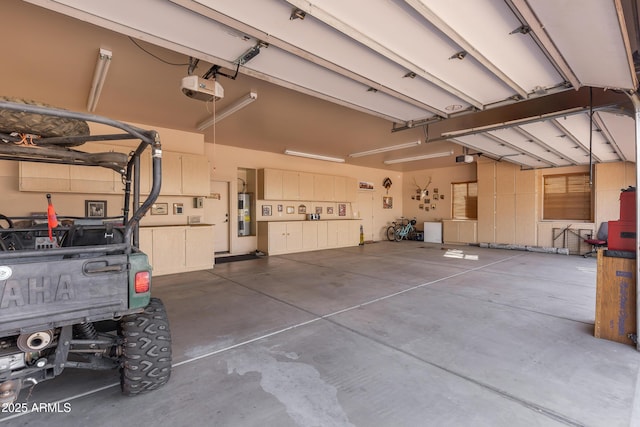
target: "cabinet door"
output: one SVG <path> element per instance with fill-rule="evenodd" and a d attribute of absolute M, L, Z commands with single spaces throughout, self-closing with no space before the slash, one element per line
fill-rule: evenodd
<path fill-rule="evenodd" d="M 161 195 L 180 195 L 182 192 L 182 162 L 181 155 L 177 153 L 163 152 L 162 165 L 162 178 Z"/>
<path fill-rule="evenodd" d="M 357 179 L 355 178 L 346 178 L 346 186 L 345 190 L 346 192 L 346 196 L 345 201 L 350 202 L 356 202 L 357 200 L 357 194 L 358 186 Z"/>
<path fill-rule="evenodd" d="M 334 177 L 330 175 L 319 175 L 314 175 L 314 200 L 319 201 L 333 201 L 334 197 Z"/>
<path fill-rule="evenodd" d="M 182 195 L 203 196 L 208 196 L 210 192 L 209 162 L 205 156 L 189 155 L 182 155 L 181 163 L 182 179 Z"/>
<path fill-rule="evenodd" d="M 284 253 L 287 249 L 287 223 L 283 222 L 269 222 L 268 225 L 268 253 L 271 254 Z"/>
<path fill-rule="evenodd" d="M 314 175 L 310 173 L 300 172 L 299 175 L 299 196 L 300 200 L 310 201 L 315 200 L 314 195 Z"/>
<path fill-rule="evenodd" d="M 286 244 L 287 248 L 287 251 L 297 251 L 302 249 L 303 245 L 303 234 L 302 229 L 303 221 L 288 222 L 286 226 L 287 240 Z"/>
<path fill-rule="evenodd" d="M 190 268 L 199 267 L 205 269 L 212 268 L 214 263 L 213 232 L 213 226 L 198 226 L 196 227 L 188 227 L 186 230 L 186 267 Z"/>
<path fill-rule="evenodd" d="M 443 243 L 454 242 L 459 242 L 458 229 L 459 229 L 457 221 L 443 221 Z"/>
<path fill-rule="evenodd" d="M 288 171 L 282 171 L 282 200 L 299 200 L 299 176 L 298 172 Z"/>
<path fill-rule="evenodd" d="M 143 252 L 148 256 L 149 263 L 153 266 L 154 262 L 153 261 L 153 231 L 147 228 L 141 227 L 139 230 L 139 249 Z"/>
<path fill-rule="evenodd" d="M 332 248 L 337 247 L 338 243 L 338 227 L 339 219 L 334 221 L 327 221 L 327 247 Z"/>
<path fill-rule="evenodd" d="M 353 241 L 354 233 L 354 228 L 357 222 L 344 220 L 342 221 L 338 221 L 337 232 L 338 239 L 337 243 L 338 247 L 351 246 L 355 243 Z"/>
<path fill-rule="evenodd" d="M 303 249 L 309 250 L 318 248 L 318 221 L 307 221 L 302 223 L 303 227 L 302 233 L 303 235 Z"/>
<path fill-rule="evenodd" d="M 322 221 L 317 223 L 317 245 L 318 249 L 327 248 L 328 246 L 328 223 L 330 223 L 326 221 Z"/>
<path fill-rule="evenodd" d="M 343 202 L 347 201 L 346 181 L 347 183 L 346 177 L 338 176 L 334 176 L 334 196 L 333 200 L 336 201 Z"/>
<path fill-rule="evenodd" d="M 168 274 L 183 271 L 185 266 L 185 258 L 186 236 L 184 227 L 167 227 L 163 228 L 157 228 L 153 230 L 153 241 L 152 246 L 153 250 L 154 270 L 160 273 Z"/>
<path fill-rule="evenodd" d="M 459 223 L 458 234 L 458 241 L 465 243 L 477 243 L 477 229 L 476 225 L 477 225 L 476 221 L 467 221 Z"/>
<path fill-rule="evenodd" d="M 263 169 L 263 196 L 264 200 L 283 200 L 283 171 L 279 170 L 271 169 Z"/>

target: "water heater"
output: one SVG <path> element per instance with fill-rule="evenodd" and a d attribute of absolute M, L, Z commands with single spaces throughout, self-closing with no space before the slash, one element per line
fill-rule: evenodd
<path fill-rule="evenodd" d="M 238 193 L 238 236 L 247 236 L 251 235 L 251 193 Z"/>

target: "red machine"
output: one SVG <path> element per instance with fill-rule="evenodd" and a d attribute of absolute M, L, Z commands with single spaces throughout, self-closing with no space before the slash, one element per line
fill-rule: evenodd
<path fill-rule="evenodd" d="M 620 199 L 620 219 L 617 221 L 608 221 L 608 250 L 631 251 L 635 252 L 636 240 L 636 191 L 635 187 L 629 187 L 621 192 Z"/>

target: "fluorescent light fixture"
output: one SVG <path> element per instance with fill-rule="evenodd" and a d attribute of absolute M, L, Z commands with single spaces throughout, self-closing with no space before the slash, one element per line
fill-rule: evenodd
<path fill-rule="evenodd" d="M 416 156 L 405 158 L 389 160 L 385 160 L 383 163 L 387 165 L 408 162 L 422 160 L 434 158 L 443 157 L 449 156 L 453 154 L 453 151 L 446 151 L 448 152 L 434 153 Z"/>
<path fill-rule="evenodd" d="M 201 131 L 211 126 L 215 123 L 217 123 L 232 114 L 243 108 L 251 103 L 256 100 L 258 96 L 256 92 L 249 92 L 249 93 L 237 100 L 227 107 L 218 112 L 216 112 L 215 116 L 211 116 L 200 122 L 196 126 L 197 130 Z"/>
<path fill-rule="evenodd" d="M 342 158 L 340 158 L 308 153 L 301 152 L 289 150 L 285 150 L 284 154 L 295 156 L 302 157 L 319 160 L 329 161 L 334 162 L 343 163 L 346 161 Z"/>
<path fill-rule="evenodd" d="M 112 52 L 108 50 L 100 48 L 99 53 L 89 94 L 87 109 L 90 112 L 95 111 L 107 74 L 112 58 Z"/>
<path fill-rule="evenodd" d="M 382 153 L 390 151 L 398 150 L 418 146 L 421 144 L 421 140 L 395 145 L 361 152 L 349 154 L 349 157 L 353 158 L 360 157 Z"/>

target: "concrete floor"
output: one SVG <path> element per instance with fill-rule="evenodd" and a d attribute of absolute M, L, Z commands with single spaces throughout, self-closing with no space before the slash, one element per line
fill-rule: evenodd
<path fill-rule="evenodd" d="M 153 393 L 129 399 L 120 395 L 117 372 L 65 371 L 62 376 L 36 386 L 29 397 L 24 390 L 20 401 L 67 403 L 67 413 L 0 414 L 5 424 L 13 426 L 205 426 L 552 426 L 556 425 L 617 426 L 637 425 L 640 415 L 640 397 L 636 396 L 640 356 L 632 346 L 594 338 L 596 258 L 408 242 L 380 242 L 359 247 L 289 255 L 216 265 L 212 270 L 155 278 L 155 295 L 162 298 L 169 312 L 173 337 L 174 370 L 169 384 Z"/>

